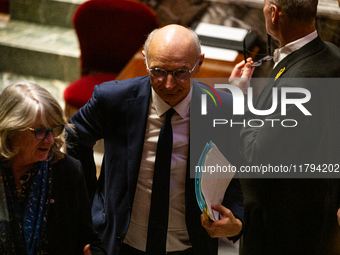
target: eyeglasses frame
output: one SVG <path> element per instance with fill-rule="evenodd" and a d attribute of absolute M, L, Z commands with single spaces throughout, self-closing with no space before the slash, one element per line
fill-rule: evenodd
<path fill-rule="evenodd" d="M 268 33 L 267 36 L 267 55 L 261 59 L 251 64 L 252 67 L 257 67 L 261 65 L 263 61 L 264 62 L 270 61 L 274 58 L 273 57 L 271 49 L 271 37 Z M 246 35 L 243 40 L 243 50 L 245 65 L 247 62 L 247 52 L 251 53 L 253 52 L 249 52 L 246 48 L 246 41 L 247 35 L 251 33 L 251 29 L 250 31 L 249 29 Z"/>
<path fill-rule="evenodd" d="M 61 132 L 57 135 L 52 137 L 54 137 L 54 138 L 59 136 L 63 131 L 65 127 L 65 125 L 58 125 L 52 128 L 51 128 L 42 127 L 35 129 L 29 127 L 28 129 L 33 132 L 34 132 L 35 138 L 38 140 L 43 140 L 47 137 L 50 132 L 52 132 L 53 135 L 53 129 L 57 128 L 58 127 L 62 126 Z M 45 129 L 46 129 L 46 132 L 44 138 L 41 139 L 37 138 L 37 133 L 42 130 Z"/>
<path fill-rule="evenodd" d="M 156 68 L 152 68 L 150 69 L 148 65 L 147 57 L 145 57 L 145 61 L 148 72 L 152 75 L 152 71 L 157 68 L 161 70 L 163 70 L 167 73 L 166 74 L 165 78 L 161 79 L 159 79 L 155 77 L 155 79 L 162 81 L 166 80 L 167 77 L 169 73 L 171 73 L 175 80 L 181 82 L 183 82 L 187 80 L 190 76 L 190 75 L 194 70 L 199 62 L 201 56 L 198 56 L 197 60 L 194 66 L 191 70 L 187 70 L 182 68 L 180 68 L 170 71 L 163 68 L 156 67 Z M 180 80 L 176 78 L 173 74 L 175 72 L 179 70 L 184 70 L 189 72 L 189 74 L 187 78 L 183 80 Z"/>

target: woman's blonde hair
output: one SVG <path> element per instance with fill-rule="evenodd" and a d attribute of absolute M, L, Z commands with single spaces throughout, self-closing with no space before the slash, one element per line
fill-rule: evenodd
<path fill-rule="evenodd" d="M 43 124 L 47 127 L 53 127 L 59 125 L 66 125 L 66 119 L 64 112 L 55 98 L 45 89 L 34 83 L 26 81 L 22 81 L 8 86 L 0 93 L 0 163 L 11 162 L 17 153 L 16 149 L 11 147 L 10 139 L 18 132 L 28 130 L 35 121 L 39 113 Z M 60 136 L 56 137 L 50 151 L 50 158 L 55 162 L 64 157 L 64 153 L 60 150 L 65 146 L 65 135 L 64 131 Z"/>

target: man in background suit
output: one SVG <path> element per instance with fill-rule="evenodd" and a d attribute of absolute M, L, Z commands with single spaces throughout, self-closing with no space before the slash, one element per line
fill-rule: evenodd
<path fill-rule="evenodd" d="M 243 117 L 247 121 L 251 119 L 297 119 L 297 127 L 283 127 L 278 121 L 273 128 L 272 123 L 265 121 L 263 126 L 253 127 L 246 126 L 241 128 L 240 137 L 240 151 L 246 163 L 252 166 L 268 165 L 275 166 L 302 166 L 305 172 L 308 163 L 319 167 L 323 164 L 339 164 L 340 160 L 340 128 L 339 105 L 340 85 L 323 80 L 323 84 L 314 79 L 289 79 L 293 78 L 320 78 L 340 76 L 340 54 L 337 46 L 322 41 L 315 30 L 315 20 L 318 0 L 293 1 L 289 0 L 266 0 L 263 11 L 265 18 L 267 32 L 281 45 L 274 53 L 274 68 L 254 107 L 259 110 L 270 109 L 273 103 L 272 88 L 278 88 L 278 107 L 276 111 L 266 116 L 255 116 L 248 110 Z M 302 179 L 275 178 L 275 174 L 262 176 L 273 178 L 259 179 L 244 174 L 241 182 L 244 195 L 245 213 L 244 234 L 242 238 L 240 254 L 252 255 L 287 254 L 340 254 L 339 243 L 340 238 L 336 215 L 340 202 L 339 179 L 309 179 L 313 173 L 306 174 Z M 293 104 L 287 106 L 286 116 L 281 115 L 280 98 L 282 87 L 302 87 L 311 92 L 311 99 L 303 105 L 313 116 L 306 116 Z M 245 65 L 241 63 L 233 70 L 232 77 L 250 78 L 253 68 L 250 62 Z M 296 93 L 289 95 L 298 98 L 302 95 Z M 250 75 L 245 77 L 244 72 Z M 246 86 L 241 90 L 246 91 Z"/>
<path fill-rule="evenodd" d="M 200 69 L 204 59 L 197 35 L 192 31 L 179 25 L 169 25 L 151 33 L 146 41 L 143 54 L 150 75 L 121 81 L 111 81 L 95 87 L 93 95 L 89 102 L 74 115 L 69 122 L 75 126 L 75 133 L 68 128 L 68 153 L 78 158 L 82 162 L 90 195 L 94 196 L 92 211 L 94 224 L 102 239 L 108 254 L 150 254 L 161 255 L 167 252 L 174 254 L 217 255 L 218 240 L 209 236 L 225 236 L 236 242 L 241 232 L 243 213 L 243 197 L 238 179 L 232 180 L 226 192 L 223 207 L 219 205 L 213 207 L 221 213 L 221 220 L 212 223 L 204 229 L 201 224 L 201 212 L 196 202 L 194 180 L 189 178 L 189 126 L 193 117 L 199 113 L 189 111 L 194 101 L 200 100 L 204 85 L 194 82 L 191 87 L 190 81 Z M 169 221 L 166 242 L 166 249 L 158 253 L 146 253 L 149 216 L 157 141 L 166 112 L 170 107 L 176 111 L 171 120 L 173 132 L 173 141 L 171 165 Z M 100 176 L 97 182 L 92 147 L 100 138 L 104 138 L 105 152 Z M 209 107 L 214 102 L 208 101 L 208 107 L 217 111 L 227 119 L 232 119 L 232 97 L 229 93 L 219 92 L 224 107 Z M 237 151 L 230 142 L 230 133 L 220 140 L 221 145 L 228 144 L 230 153 Z M 212 134 L 209 130 L 205 130 L 202 149 Z"/>

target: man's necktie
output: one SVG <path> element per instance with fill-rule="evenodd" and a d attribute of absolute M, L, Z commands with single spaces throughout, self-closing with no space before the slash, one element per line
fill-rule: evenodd
<path fill-rule="evenodd" d="M 166 113 L 166 119 L 162 125 L 158 140 L 154 170 L 150 209 L 147 240 L 146 253 L 152 255 L 166 254 L 166 244 L 168 223 L 169 207 L 170 172 L 173 138 L 171 122 L 171 119 L 175 111 L 172 107 Z"/>

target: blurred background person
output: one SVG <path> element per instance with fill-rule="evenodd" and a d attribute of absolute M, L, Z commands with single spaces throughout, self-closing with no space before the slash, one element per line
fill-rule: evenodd
<path fill-rule="evenodd" d="M 61 150 L 64 144 L 64 128 L 66 121 L 62 108 L 49 92 L 43 88 L 30 82 L 19 82 L 6 87 L 0 95 L 0 236 L 0 254 L 12 255 L 37 254 L 85 254 L 107 254 L 100 246 L 100 241 L 95 233 L 92 225 L 89 200 L 80 163 L 74 159 L 64 154 Z"/>

